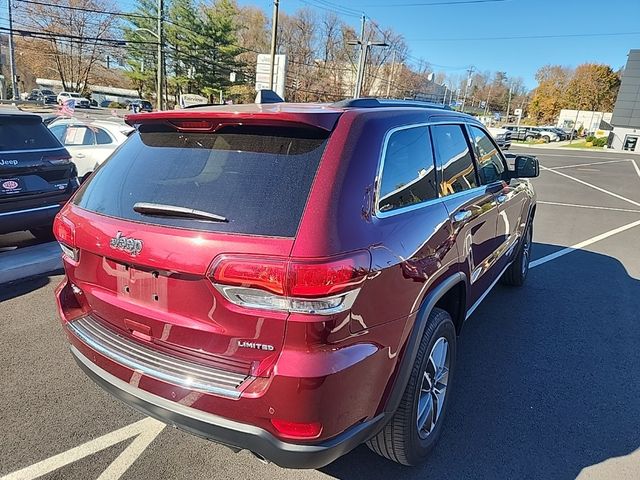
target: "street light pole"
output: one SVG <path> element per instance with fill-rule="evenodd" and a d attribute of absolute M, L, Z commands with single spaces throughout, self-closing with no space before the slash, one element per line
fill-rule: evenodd
<path fill-rule="evenodd" d="M 274 0 L 273 8 L 272 27 L 271 47 L 270 52 L 270 63 L 269 86 L 269 90 L 273 90 L 274 80 L 275 62 L 276 48 L 277 38 L 278 18 L 279 4 L 279 0 Z"/>
<path fill-rule="evenodd" d="M 15 58 L 15 54 L 13 36 L 12 8 L 12 0 L 8 0 L 8 11 L 9 33 L 9 53 L 11 74 L 12 88 L 12 97 L 14 101 L 19 100 L 19 88 L 17 80 L 17 74 Z"/>
<path fill-rule="evenodd" d="M 157 83 L 156 89 L 157 98 L 156 100 L 157 110 L 163 110 L 163 68 L 164 64 L 163 53 L 163 0 L 158 0 L 157 5 L 157 35 L 158 39 Z"/>

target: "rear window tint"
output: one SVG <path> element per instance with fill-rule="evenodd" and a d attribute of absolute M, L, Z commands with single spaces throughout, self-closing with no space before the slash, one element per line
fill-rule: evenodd
<path fill-rule="evenodd" d="M 147 131 L 143 125 L 140 132 L 135 132 L 97 171 L 92 180 L 83 186 L 74 200 L 78 206 L 98 213 L 133 221 L 192 229 L 262 235 L 291 237 L 295 235 L 328 135 L 325 131 L 300 128 L 262 127 L 226 127 L 215 133 L 181 133 L 173 131 Z M 227 218 L 229 223 L 144 215 L 134 211 L 133 206 L 139 202 L 154 203 L 188 208 L 217 214 Z"/>
<path fill-rule="evenodd" d="M 42 123 L 37 120 L 27 119 L 22 119 L 14 117 L 4 117 L 0 116 L 0 152 L 6 151 L 61 148 L 61 145 L 54 135 L 50 133 L 47 127 Z"/>

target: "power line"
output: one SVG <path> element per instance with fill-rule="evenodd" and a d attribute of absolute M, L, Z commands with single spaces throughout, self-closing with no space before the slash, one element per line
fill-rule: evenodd
<path fill-rule="evenodd" d="M 459 41 L 509 40 L 528 39 L 538 39 L 561 38 L 586 37 L 618 36 L 633 35 L 640 35 L 640 31 L 635 31 L 633 32 L 620 32 L 598 33 L 563 34 L 549 35 L 536 35 L 514 36 L 477 37 L 444 38 L 418 39 L 409 40 L 412 42 L 426 42 Z"/>
<path fill-rule="evenodd" d="M 149 20 L 150 18 L 146 15 L 131 13 L 125 13 L 116 11 L 98 10 L 89 8 L 81 7 L 77 7 L 65 5 L 61 5 L 37 0 L 15 0 L 19 2 L 30 4 L 50 7 L 63 9 L 75 11 L 80 11 L 88 13 L 97 13 L 105 15 L 118 16 L 124 17 L 139 18 Z"/>
<path fill-rule="evenodd" d="M 127 44 L 157 45 L 157 42 L 135 41 L 121 39 L 98 37 L 90 37 L 67 34 L 21 29 L 12 29 L 4 27 L 0 27 L 1 31 L 13 32 L 23 36 L 38 38 L 43 39 L 60 38 L 72 40 L 78 40 L 78 42 L 89 42 L 91 43 L 98 42 L 114 44 L 120 46 L 124 46 Z"/>
<path fill-rule="evenodd" d="M 391 6 L 395 7 L 411 7 L 434 6 L 449 6 L 464 5 L 473 4 L 494 3 L 503 2 L 509 0 L 461 0 L 459 1 L 449 1 L 427 2 L 399 3 L 395 3 Z M 386 8 L 391 7 L 387 4 L 383 5 L 379 4 L 369 4 L 361 6 L 364 8 Z"/>

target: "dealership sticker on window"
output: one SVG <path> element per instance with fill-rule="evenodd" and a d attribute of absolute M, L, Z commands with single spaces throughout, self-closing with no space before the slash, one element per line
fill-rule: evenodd
<path fill-rule="evenodd" d="M 16 178 L 10 179 L 0 179 L 0 193 L 5 194 L 13 194 L 20 193 L 23 189 L 23 187 L 20 179 Z"/>

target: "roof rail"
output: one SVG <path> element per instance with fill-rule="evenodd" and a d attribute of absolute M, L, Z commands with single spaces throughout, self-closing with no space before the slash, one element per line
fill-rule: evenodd
<path fill-rule="evenodd" d="M 339 108 L 371 108 L 394 107 L 411 107 L 426 108 L 448 110 L 453 110 L 447 105 L 413 99 L 409 100 L 391 99 L 363 98 L 357 98 L 355 99 L 348 99 L 333 103 L 332 106 Z"/>

